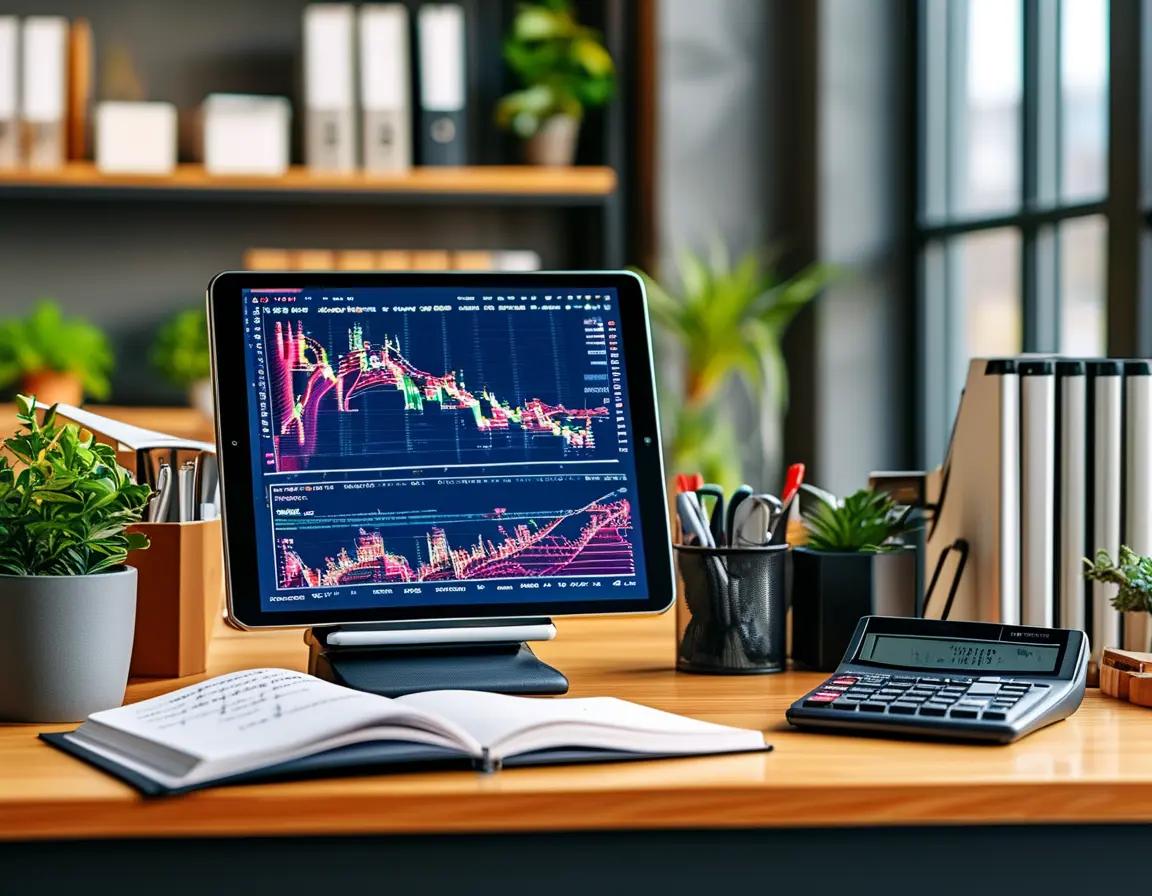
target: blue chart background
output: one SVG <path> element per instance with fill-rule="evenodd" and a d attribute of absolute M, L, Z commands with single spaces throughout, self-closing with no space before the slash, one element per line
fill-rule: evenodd
<path fill-rule="evenodd" d="M 266 346 L 274 345 L 275 321 L 303 321 L 305 333 L 326 347 L 333 368 L 348 350 L 349 328 L 359 323 L 365 341 L 379 347 L 389 336 L 414 368 L 437 377 L 455 369 L 458 381 L 478 397 L 485 387 L 502 402 L 516 408 L 533 399 L 574 410 L 604 406 L 609 393 L 584 393 L 585 387 L 612 387 L 608 366 L 593 366 L 588 351 L 584 318 L 615 319 L 604 312 L 451 312 L 307 315 L 298 317 L 264 316 Z M 469 463 L 613 459 L 618 456 L 614 421 L 609 417 L 592 417 L 595 449 L 569 448 L 563 438 L 518 429 L 479 431 L 469 410 L 441 410 L 439 403 L 426 401 L 422 411 L 406 411 L 402 394 L 392 386 L 378 386 L 356 393 L 348 404 L 355 412 L 338 412 L 334 389 L 325 394 L 318 405 L 317 449 L 307 463 L 308 470 L 408 465 L 430 466 Z M 298 372 L 293 386 L 297 394 L 304 391 L 306 378 Z M 284 454 L 295 451 L 288 436 L 281 441 Z M 380 301 L 365 295 L 358 300 L 367 304 Z M 283 422 L 274 416 L 274 431 L 279 431 Z M 395 297 L 385 300 L 394 304 L 404 299 Z"/>
<path fill-rule="evenodd" d="M 608 406 L 609 416 L 593 417 L 594 448 L 568 448 L 563 437 L 522 431 L 516 423 L 507 431 L 478 431 L 470 410 L 441 410 L 436 402 L 425 402 L 423 412 L 405 411 L 403 395 L 391 385 L 366 389 L 351 400 L 356 413 L 339 412 L 332 391 L 320 403 L 317 450 L 309 470 L 269 477 L 258 455 L 253 458 L 259 572 L 263 606 L 275 610 L 342 609 L 387 606 L 537 602 L 541 600 L 639 599 L 646 596 L 642 536 L 635 515 L 635 464 L 629 431 L 626 454 L 617 440 L 616 401 L 622 401 L 623 420 L 629 421 L 623 351 L 616 368 L 589 363 L 608 356 L 589 357 L 585 318 L 618 321 L 615 295 L 610 309 L 582 311 L 380 312 L 373 314 L 316 314 L 329 290 L 305 290 L 297 295 L 295 306 L 311 306 L 310 314 L 260 315 L 265 348 L 274 352 L 275 322 L 303 322 L 305 333 L 327 349 L 333 368 L 348 349 L 348 329 L 359 323 L 364 340 L 378 346 L 388 336 L 399 340 L 401 352 L 415 368 L 437 377 L 456 369 L 457 379 L 476 396 L 486 387 L 503 403 L 520 407 L 531 399 L 575 409 L 605 406 L 605 393 L 584 393 L 585 386 L 612 388 L 612 372 L 618 373 L 621 391 Z M 270 601 L 279 591 L 277 553 L 269 505 L 269 486 L 384 480 L 436 477 L 435 469 L 457 464 L 471 465 L 443 472 L 454 477 L 545 475 L 552 481 L 513 485 L 460 484 L 422 487 L 422 506 L 457 514 L 487 513 L 497 506 L 522 511 L 575 509 L 623 487 L 634 512 L 626 535 L 633 548 L 634 584 L 620 591 L 595 578 L 562 591 L 516 590 L 498 595 L 470 580 L 463 592 L 379 597 L 367 586 L 308 589 L 306 601 Z M 317 492 L 313 509 L 319 514 L 356 512 L 355 524 L 333 520 L 332 527 L 281 533 L 295 538 L 295 550 L 310 568 L 320 568 L 344 546 L 353 554 L 359 529 L 380 530 L 390 551 L 407 556 L 414 568 L 423 559 L 417 547 L 437 520 L 425 514 L 401 526 L 390 525 L 387 511 L 376 521 L 361 492 Z M 457 289 L 426 288 L 342 290 L 357 305 L 459 304 L 467 285 Z M 464 546 L 480 533 L 497 538 L 496 521 L 443 523 L 453 548 Z M 250 341 L 247 362 L 254 381 L 257 365 L 254 346 Z M 616 474 L 617 481 L 587 481 L 586 475 Z M 259 439 L 259 422 L 254 414 L 251 433 Z M 468 304 L 485 303 L 474 289 Z M 305 383 L 300 374 L 293 385 L 298 393 Z M 391 468 L 375 474 L 362 468 Z"/>

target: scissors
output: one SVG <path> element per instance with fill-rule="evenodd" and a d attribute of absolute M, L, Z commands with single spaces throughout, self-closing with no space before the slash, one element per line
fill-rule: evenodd
<path fill-rule="evenodd" d="M 783 502 L 772 494 L 751 494 L 740 502 L 733 515 L 730 532 L 731 546 L 762 546 L 769 544 L 774 530 L 779 524 L 783 511 Z"/>

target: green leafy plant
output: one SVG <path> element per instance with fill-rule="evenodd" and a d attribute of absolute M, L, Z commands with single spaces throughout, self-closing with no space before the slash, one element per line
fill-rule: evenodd
<path fill-rule="evenodd" d="M 760 410 L 761 439 L 768 441 L 770 427 L 780 427 L 787 406 L 788 376 L 782 349 L 782 337 L 797 313 L 813 299 L 832 277 L 831 267 L 812 265 L 791 278 L 779 278 L 769 253 L 752 250 L 733 263 L 725 245 L 715 238 L 707 256 L 682 250 L 676 260 L 680 290 L 674 294 L 643 272 L 652 320 L 678 350 L 682 379 L 679 390 L 664 390 L 665 418 L 671 429 L 669 459 L 674 471 L 701 472 L 706 480 L 732 487 L 742 481 L 741 445 L 735 427 L 727 386 L 736 379 L 743 382 Z"/>
<path fill-rule="evenodd" d="M 49 300 L 41 300 L 28 316 L 0 321 L 0 388 L 15 383 L 24 377 L 44 372 L 72 374 L 79 379 L 86 394 L 99 399 L 107 398 L 110 393 L 109 375 L 114 367 L 114 357 L 105 334 L 90 322 L 80 318 L 66 318 L 57 304 Z"/>
<path fill-rule="evenodd" d="M 113 571 L 123 566 L 129 551 L 148 547 L 148 539 L 142 534 L 125 532 L 126 527 L 140 519 L 152 492 L 148 485 L 134 484 L 127 472 L 117 465 L 113 447 L 96 443 L 94 435 L 83 433 L 73 424 L 57 424 L 55 404 L 44 414 L 43 425 L 36 420 L 35 398 L 17 396 L 17 418 L 23 428 L 3 442 L 9 456 L 0 455 L 0 575 L 84 575 Z"/>
<path fill-rule="evenodd" d="M 206 311 L 202 306 L 180 312 L 165 323 L 158 333 L 150 354 L 151 363 L 163 378 L 175 386 L 185 388 L 210 376 L 210 354 Z"/>
<path fill-rule="evenodd" d="M 503 58 L 522 84 L 522 88 L 501 98 L 496 109 L 496 121 L 500 127 L 511 130 L 523 139 L 533 137 L 547 119 L 561 114 L 581 120 L 585 109 L 604 106 L 615 94 L 615 66 L 598 33 L 578 23 L 568 0 L 542 0 L 520 5 L 503 48 Z"/>
<path fill-rule="evenodd" d="M 903 547 L 895 540 L 916 528 L 918 523 L 911 516 L 913 508 L 896 504 L 888 494 L 875 492 L 864 489 L 857 492 L 834 505 L 826 501 L 819 501 L 804 515 L 808 533 L 806 548 L 823 552 L 880 552 Z"/>
<path fill-rule="evenodd" d="M 1084 575 L 1086 580 L 1119 586 L 1117 593 L 1111 601 L 1116 610 L 1127 612 L 1152 612 L 1152 558 L 1143 556 L 1122 545 L 1118 557 L 1118 562 L 1114 563 L 1107 550 L 1098 550 L 1094 562 L 1084 557 L 1085 568 Z"/>

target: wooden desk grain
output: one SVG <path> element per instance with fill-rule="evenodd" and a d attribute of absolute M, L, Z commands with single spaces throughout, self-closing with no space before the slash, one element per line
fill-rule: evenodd
<path fill-rule="evenodd" d="M 786 706 L 819 678 L 799 673 L 749 677 L 706 677 L 673 673 L 673 618 L 656 618 L 561 620 L 557 641 L 537 646 L 538 654 L 570 675 L 573 696 L 610 694 L 703 719 L 767 730 L 776 749 L 766 754 L 550 769 L 510 769 L 491 776 L 468 772 L 420 773 L 215 789 L 185 797 L 145 802 L 127 787 L 36 740 L 33 726 L 0 726 L 0 839 L 190 835 L 266 835 L 404 832 L 449 832 L 975 823 L 1152 821 L 1152 711 L 1090 694 L 1074 717 L 1008 747 L 925 744 L 808 734 L 789 730 L 782 716 Z M 211 674 L 269 664 L 304 669 L 306 655 L 300 632 L 242 633 L 222 628 L 212 647 Z M 171 681 L 134 682 L 128 699 L 142 699 L 175 686 Z"/>

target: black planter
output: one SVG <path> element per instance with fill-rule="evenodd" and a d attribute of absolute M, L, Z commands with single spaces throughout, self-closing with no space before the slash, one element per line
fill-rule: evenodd
<path fill-rule="evenodd" d="M 792 657 L 797 666 L 819 671 L 833 671 L 841 660 L 861 617 L 869 615 L 906 616 L 916 615 L 916 553 L 913 548 L 883 553 L 825 553 L 798 547 L 792 551 Z"/>

